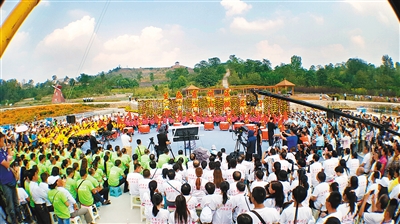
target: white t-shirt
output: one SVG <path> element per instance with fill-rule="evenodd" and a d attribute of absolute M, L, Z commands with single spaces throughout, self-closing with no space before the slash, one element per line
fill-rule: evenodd
<path fill-rule="evenodd" d="M 151 201 L 150 194 L 144 194 L 143 196 L 143 200 L 141 200 L 142 206 L 144 206 L 145 210 L 145 214 L 146 218 L 148 218 L 152 216 L 152 211 L 153 205 Z"/>
<path fill-rule="evenodd" d="M 250 203 L 249 198 L 248 200 L 248 195 L 242 192 L 230 198 L 231 201 L 233 205 L 234 209 L 233 215 L 233 219 L 236 221 L 238 215 L 249 211 L 250 210 L 254 208 L 254 204 Z"/>
<path fill-rule="evenodd" d="M 337 211 L 340 211 L 342 215 L 342 220 L 341 220 L 343 224 L 352 224 L 354 222 L 354 218 L 357 214 L 357 205 L 355 205 L 355 209 L 353 213 L 350 213 L 350 207 L 348 203 L 343 203 L 345 204 L 340 204 L 337 209 Z"/>
<path fill-rule="evenodd" d="M 272 208 L 265 207 L 261 209 L 254 209 L 254 211 L 256 211 L 266 223 L 275 223 L 280 221 L 280 217 L 279 213 L 276 209 Z M 258 217 L 257 216 L 257 215 L 250 211 L 245 213 L 249 215 L 252 217 L 253 223 L 254 224 L 262 224 L 262 223 Z"/>
<path fill-rule="evenodd" d="M 366 192 L 367 182 L 367 177 L 364 175 L 359 175 L 361 176 L 357 176 L 358 180 L 358 188 L 356 190 L 357 199 L 360 200 L 363 198 Z"/>
<path fill-rule="evenodd" d="M 289 193 L 291 189 L 290 182 L 286 181 L 279 181 L 281 182 L 283 186 L 283 190 L 285 198 L 285 202 L 288 201 L 289 201 Z"/>
<path fill-rule="evenodd" d="M 332 213 L 328 215 L 323 218 L 319 218 L 316 223 L 317 224 L 324 224 L 329 217 L 334 217 L 338 218 L 341 222 L 342 218 L 342 215 L 340 211 L 336 211 L 338 212 Z"/>
<path fill-rule="evenodd" d="M 146 192 L 147 195 L 150 191 L 149 190 L 149 186 L 148 186 L 150 181 L 152 180 L 148 178 L 142 178 L 144 179 L 139 179 L 138 182 L 138 187 L 141 200 L 142 198 L 143 200 L 143 196 Z"/>
<path fill-rule="evenodd" d="M 338 165 L 337 161 L 336 161 L 333 159 L 328 159 L 324 161 L 323 164 L 324 173 L 326 174 L 326 181 L 328 182 L 334 179 L 335 175 L 335 167 L 339 166 Z"/>
<path fill-rule="evenodd" d="M 143 177 L 140 173 L 128 173 L 127 177 L 127 181 L 129 185 L 129 189 L 130 195 L 140 196 L 139 189 L 139 180 L 144 178 Z"/>
<path fill-rule="evenodd" d="M 307 207 L 300 207 L 298 208 L 297 219 L 297 223 L 300 224 L 314 224 L 315 222 L 315 220 L 313 216 L 312 217 L 312 212 L 311 208 Z M 280 223 L 283 224 L 292 224 L 294 220 L 295 215 L 296 207 L 293 206 L 293 202 L 290 206 L 283 210 L 283 211 L 280 217 Z"/>
<path fill-rule="evenodd" d="M 27 203 L 26 198 L 29 198 L 29 196 L 25 190 L 25 189 L 19 187 L 18 189 L 17 187 L 17 193 L 20 205 L 21 204 L 25 204 Z"/>
<path fill-rule="evenodd" d="M 289 172 L 288 170 L 291 170 L 292 166 L 287 160 L 281 160 L 277 161 L 280 162 L 281 166 L 281 170 L 283 170 Z"/>
<path fill-rule="evenodd" d="M 273 181 L 277 181 L 277 177 L 275 173 L 273 172 L 269 174 L 268 177 L 267 182 L 269 183 Z"/>
<path fill-rule="evenodd" d="M 363 217 L 365 224 L 374 224 L 381 223 L 383 221 L 384 217 L 384 213 L 377 213 L 373 212 L 375 213 L 365 213 L 364 212 Z"/>
<path fill-rule="evenodd" d="M 268 183 L 269 182 L 262 181 L 256 180 L 258 181 L 254 181 L 250 186 L 250 189 L 252 192 L 255 187 L 260 187 L 265 188 L 265 187 Z"/>
<path fill-rule="evenodd" d="M 205 186 L 207 182 L 207 180 L 203 178 L 200 178 L 200 190 L 197 190 L 196 187 L 196 180 L 189 182 L 189 183 L 191 186 L 192 192 L 192 196 L 196 197 L 199 203 L 201 203 L 202 198 L 207 195 L 206 194 Z"/>
<path fill-rule="evenodd" d="M 343 195 L 344 190 L 346 187 L 348 183 L 348 181 L 347 176 L 346 176 L 342 174 L 341 176 L 338 176 L 333 180 L 338 183 L 339 187 L 339 192 Z"/>
<path fill-rule="evenodd" d="M 237 182 L 233 182 L 229 184 L 230 186 L 228 191 L 228 195 L 230 196 L 234 196 L 238 194 L 239 192 L 239 191 L 236 186 Z"/>
<path fill-rule="evenodd" d="M 318 173 L 322 171 L 322 167 L 323 168 L 321 163 L 319 162 L 314 162 L 314 163 L 310 165 L 310 174 L 312 179 L 311 180 L 311 184 L 315 187 L 319 183 L 316 178 Z"/>
<path fill-rule="evenodd" d="M 174 180 L 170 180 L 163 183 L 163 192 L 166 196 L 166 200 L 172 202 L 174 202 L 176 198 L 180 193 L 181 187 L 182 185 L 180 181 Z"/>
<path fill-rule="evenodd" d="M 239 171 L 241 174 L 241 176 L 244 180 L 244 175 L 239 169 L 235 168 L 230 168 L 232 169 L 229 169 L 225 171 L 223 171 L 223 178 L 226 179 L 227 182 L 231 183 L 235 181 L 233 178 L 233 174 L 235 171 Z"/>
<path fill-rule="evenodd" d="M 350 177 L 353 176 L 357 175 L 356 174 L 356 172 L 360 164 L 359 160 L 357 159 L 349 159 L 351 160 L 347 161 L 347 167 L 349 168 L 350 172 Z"/>
<path fill-rule="evenodd" d="M 183 224 L 192 224 L 192 223 L 197 221 L 198 219 L 198 218 L 197 214 L 192 212 L 192 211 L 189 210 L 189 213 L 187 222 Z M 175 223 L 175 211 L 171 213 L 170 213 L 168 221 L 168 223 Z"/>
<path fill-rule="evenodd" d="M 184 194 L 185 199 L 186 199 L 188 211 L 189 210 L 195 213 L 196 213 L 196 208 L 199 204 L 198 200 L 197 199 L 197 198 L 192 195 L 189 195 L 185 196 Z"/>
<path fill-rule="evenodd" d="M 152 223 L 167 224 L 169 219 L 170 213 L 168 210 L 164 209 L 160 209 L 157 215 L 158 216 L 154 216 L 152 212 L 152 207 L 154 206 L 151 206 L 151 211 L 147 214 L 146 215 L 146 219 Z"/>
<path fill-rule="evenodd" d="M 399 198 L 398 196 L 400 193 L 400 185 L 398 185 L 394 187 L 389 195 L 390 199 L 397 199 L 399 202 Z"/>
<path fill-rule="evenodd" d="M 150 172 L 150 177 L 152 180 L 156 180 L 158 177 L 162 175 L 162 169 L 158 168 L 154 168 L 156 169 L 151 169 Z"/>
<path fill-rule="evenodd" d="M 217 204 L 216 203 L 217 209 L 214 213 L 213 218 L 213 223 L 231 223 L 232 221 L 232 210 L 235 208 L 232 200 L 229 198 L 225 204 L 222 204 L 223 199 L 222 195 L 220 195 L 219 200 Z"/>
<path fill-rule="evenodd" d="M 313 192 L 312 195 L 313 196 L 317 197 L 316 202 L 315 200 L 314 204 L 317 209 L 321 209 L 322 208 L 326 201 L 326 199 L 329 195 L 329 184 L 325 182 L 321 182 L 323 183 L 320 183 L 315 187 Z"/>
<path fill-rule="evenodd" d="M 122 134 L 121 136 L 121 140 L 123 147 L 127 147 L 126 146 L 130 147 L 131 145 L 131 138 L 130 136 L 126 134 Z"/>
<path fill-rule="evenodd" d="M 366 191 L 366 192 L 370 192 L 370 191 L 374 190 L 374 193 L 377 197 L 379 192 L 378 188 L 378 184 L 374 183 L 371 183 L 370 186 L 369 185 Z M 372 204 L 372 193 L 368 198 L 367 203 Z"/>
<path fill-rule="evenodd" d="M 365 173 L 369 173 L 371 166 L 371 153 L 366 153 L 368 154 L 365 154 L 363 159 L 362 164 L 364 164 L 364 171 Z"/>

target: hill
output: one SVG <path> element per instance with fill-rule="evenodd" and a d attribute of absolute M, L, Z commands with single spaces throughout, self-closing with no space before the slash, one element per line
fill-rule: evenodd
<path fill-rule="evenodd" d="M 165 74 L 169 71 L 173 71 L 176 68 L 182 67 L 186 67 L 190 74 L 195 72 L 192 68 L 180 65 L 179 65 L 178 61 L 174 66 L 168 67 L 164 67 L 152 68 L 154 67 L 146 68 L 120 68 L 118 67 L 109 71 L 106 75 L 110 78 L 117 76 L 122 76 L 123 78 L 136 79 L 137 79 L 138 75 L 140 74 L 142 78 L 141 79 L 139 83 L 140 87 L 149 87 L 153 85 L 156 85 L 167 82 L 168 80 Z M 151 81 L 151 75 L 152 73 L 154 77 L 154 79 L 155 80 Z"/>

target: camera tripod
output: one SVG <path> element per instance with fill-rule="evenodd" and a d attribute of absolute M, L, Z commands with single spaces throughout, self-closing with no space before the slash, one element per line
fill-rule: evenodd
<path fill-rule="evenodd" d="M 150 142 L 147 148 L 151 153 L 155 152 L 156 147 L 154 141 L 154 139 L 152 138 L 150 138 Z"/>
<path fill-rule="evenodd" d="M 244 142 L 242 140 L 242 134 L 239 134 L 237 137 L 234 150 L 231 154 L 231 155 L 233 159 L 237 159 L 240 155 L 240 154 L 241 148 L 244 153 L 246 150 L 246 146 Z"/>

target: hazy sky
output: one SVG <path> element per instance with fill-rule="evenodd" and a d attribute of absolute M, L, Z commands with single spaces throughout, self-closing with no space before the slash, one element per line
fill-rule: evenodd
<path fill-rule="evenodd" d="M 399 61 L 399 22 L 387 0 L 363 1 L 312 1 L 270 1 L 266 0 L 252 1 L 229 0 L 181 1 L 107 1 L 85 1 L 52 0 L 40 2 L 25 21 L 9 45 L 1 60 L 1 78 L 6 80 L 14 78 L 42 82 L 56 74 L 58 78 L 66 77 L 77 77 L 80 73 L 95 74 L 117 67 L 158 67 L 171 66 L 177 61 L 186 66 L 192 67 L 199 61 L 218 56 L 224 63 L 232 53 L 243 59 L 269 59 L 273 66 L 289 62 L 292 55 L 302 56 L 303 66 L 308 69 L 311 65 L 320 65 L 343 62 L 352 57 L 357 57 L 379 66 L 382 55 L 387 54 L 395 61 Z M 18 1 L 6 0 L 1 9 L 1 22 L 5 20 Z"/>

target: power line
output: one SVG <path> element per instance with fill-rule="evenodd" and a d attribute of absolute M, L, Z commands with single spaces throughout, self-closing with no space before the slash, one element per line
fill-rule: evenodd
<path fill-rule="evenodd" d="M 79 76 L 82 69 L 86 61 L 88 55 L 93 44 L 96 34 L 98 31 L 108 8 L 110 4 L 110 0 L 107 0 L 105 5 L 104 6 L 100 15 L 99 20 L 94 29 L 87 45 L 81 61 L 78 67 L 77 73 L 78 75 Z M 68 95 L 67 99 L 70 99 L 73 90 L 75 86 L 75 83 L 74 83 L 71 88 Z"/>

